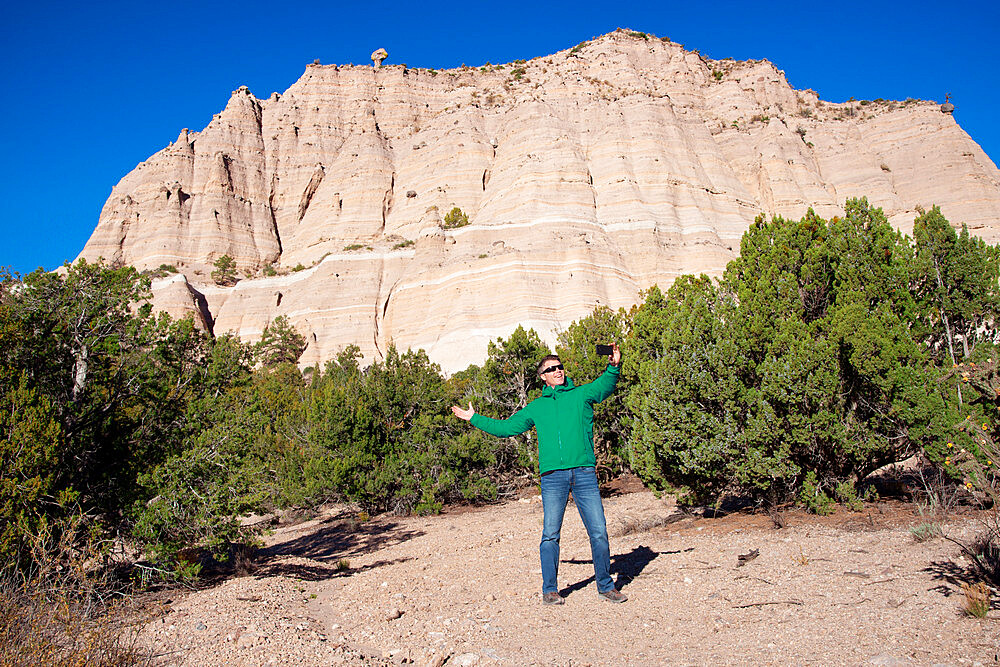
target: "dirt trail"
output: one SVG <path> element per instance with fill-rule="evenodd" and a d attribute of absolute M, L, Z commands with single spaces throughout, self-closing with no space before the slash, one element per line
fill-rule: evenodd
<path fill-rule="evenodd" d="M 169 662 L 190 665 L 345 665 L 414 663 L 420 665 L 572 665 L 756 664 L 995 665 L 1000 661 L 1000 613 L 995 606 L 985 621 L 967 618 L 960 613 L 961 583 L 969 565 L 955 545 L 942 539 L 917 544 L 907 528 L 920 522 L 908 506 L 881 504 L 823 519 L 791 513 L 780 530 L 765 516 L 732 515 L 718 520 L 682 516 L 671 503 L 638 491 L 605 499 L 612 550 L 612 574 L 630 601 L 616 606 L 597 597 L 586 532 L 573 508 L 568 508 L 561 543 L 560 585 L 567 604 L 557 607 L 541 605 L 538 549 L 542 512 L 538 497 L 434 517 L 381 517 L 353 527 L 344 508 L 334 509 L 312 521 L 279 529 L 269 538 L 259 571 L 175 599 L 166 615 L 146 627 L 145 636 Z M 977 527 L 973 517 L 959 518 L 943 525 L 948 535 L 969 538 Z M 760 554 L 741 567 L 737 557 L 756 549 Z"/>

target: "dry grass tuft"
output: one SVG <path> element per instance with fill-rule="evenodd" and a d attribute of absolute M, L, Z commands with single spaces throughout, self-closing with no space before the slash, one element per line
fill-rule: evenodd
<path fill-rule="evenodd" d="M 991 595 L 988 586 L 983 582 L 979 582 L 975 584 L 971 584 L 962 583 L 962 589 L 964 596 L 962 610 L 967 616 L 981 619 L 986 617 L 990 608 L 990 601 Z"/>
<path fill-rule="evenodd" d="M 30 564 L 19 569 L 10 563 L 0 571 L 0 665 L 7 667 L 36 666 L 109 667 L 153 664 L 153 653 L 139 643 L 139 630 L 142 621 L 135 612 L 128 584 L 105 552 L 81 539 L 77 524 L 71 523 L 56 537 L 49 533 L 34 537 Z"/>
<path fill-rule="evenodd" d="M 257 571 L 258 567 L 256 562 L 257 548 L 255 545 L 240 544 L 233 547 L 232 560 L 234 572 L 238 576 L 246 576 L 252 574 Z"/>
<path fill-rule="evenodd" d="M 101 666 L 152 665 L 152 653 L 138 643 L 138 627 L 122 620 L 127 615 L 128 601 L 118 600 L 103 603 L 93 599 L 75 597 L 64 592 L 54 594 L 37 580 L 25 580 L 9 573 L 0 578 L 0 665 L 13 667 L 45 665 L 60 666 Z"/>

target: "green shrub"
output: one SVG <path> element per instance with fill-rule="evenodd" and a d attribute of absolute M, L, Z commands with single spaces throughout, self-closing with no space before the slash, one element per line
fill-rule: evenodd
<path fill-rule="evenodd" d="M 916 542 L 924 542 L 934 538 L 942 536 L 943 532 L 939 524 L 930 522 L 925 522 L 910 528 L 909 532 Z"/>
<path fill-rule="evenodd" d="M 717 500 L 730 493 L 774 503 L 797 497 L 815 509 L 823 508 L 837 483 L 849 501 L 847 481 L 856 483 L 878 467 L 904 458 L 937 441 L 946 431 L 948 415 L 933 372 L 927 366 L 926 347 L 914 339 L 911 323 L 917 307 L 911 287 L 911 252 L 905 239 L 889 225 L 881 211 L 859 199 L 847 203 L 846 216 L 826 222 L 810 213 L 799 222 L 759 219 L 743 237 L 739 258 L 730 263 L 720 283 L 683 276 L 665 296 L 653 289 L 635 315 L 623 373 L 633 379 L 627 400 L 632 416 L 631 462 L 638 475 L 656 489 L 684 489 L 691 501 Z"/>
<path fill-rule="evenodd" d="M 307 410 L 312 428 L 302 455 L 306 461 L 315 461 L 312 471 L 305 466 L 308 481 L 317 491 L 323 487 L 359 504 L 368 512 L 437 512 L 444 502 L 465 499 L 490 499 L 496 497 L 496 487 L 488 479 L 497 461 L 487 442 L 453 417 L 449 407 L 457 400 L 453 390 L 422 351 L 400 354 L 391 346 L 384 361 L 361 371 L 357 366 L 356 348 L 350 348 L 313 380 Z"/>
<path fill-rule="evenodd" d="M 856 489 L 854 480 L 847 480 L 838 482 L 834 490 L 834 496 L 839 504 L 852 511 L 860 511 L 864 508 L 862 501 L 859 497 Z"/>
<path fill-rule="evenodd" d="M 241 525 L 239 517 L 258 510 L 263 504 L 263 490 L 254 471 L 249 470 L 244 460 L 226 444 L 227 434 L 212 429 L 198 439 L 198 443 L 182 453 L 165 461 L 149 473 L 140 477 L 140 483 L 152 498 L 137 507 L 134 535 L 150 548 L 149 556 L 156 563 L 175 567 L 184 565 L 184 561 L 177 558 L 178 551 L 192 547 L 206 548 L 215 557 L 225 560 L 231 545 L 251 539 L 250 531 Z M 197 574 L 197 566 L 192 573 Z"/>
<path fill-rule="evenodd" d="M 237 281 L 237 266 L 235 260 L 226 253 L 216 260 L 212 265 L 216 268 L 211 272 L 211 276 L 217 285 L 228 286 L 234 285 Z"/>
<path fill-rule="evenodd" d="M 61 273 L 38 271 L 21 279 L 10 276 L 0 278 L 0 414 L 0 501 L 5 511 L 0 517 L 0 549 L 16 564 L 27 567 L 35 556 L 25 551 L 24 538 L 50 529 L 58 536 L 69 517 L 83 517 L 82 534 L 128 538 L 127 510 L 141 494 L 137 480 L 140 474 L 177 452 L 192 423 L 186 409 L 205 390 L 209 377 L 204 361 L 211 344 L 189 319 L 174 321 L 164 314 L 154 315 L 148 303 L 150 280 L 129 267 L 111 268 L 81 260 Z"/>
<path fill-rule="evenodd" d="M 281 315 L 266 325 L 262 333 L 260 341 L 255 345 L 255 350 L 258 360 L 266 367 L 272 367 L 282 364 L 295 364 L 306 348 L 306 339 L 291 324 L 286 316 Z"/>
<path fill-rule="evenodd" d="M 174 265 L 170 264 L 161 264 L 157 269 L 144 271 L 142 275 L 147 275 L 151 278 L 163 278 L 170 274 L 177 273 L 178 271 Z"/>
<path fill-rule="evenodd" d="M 444 229 L 452 229 L 462 227 L 469 224 L 469 220 L 468 215 L 463 212 L 458 206 L 454 207 L 444 216 L 443 225 Z"/>
<path fill-rule="evenodd" d="M 799 497 L 800 502 L 810 511 L 818 515 L 827 515 L 832 514 L 835 510 L 835 501 L 821 489 L 815 472 L 809 471 L 803 480 L 800 488 Z"/>

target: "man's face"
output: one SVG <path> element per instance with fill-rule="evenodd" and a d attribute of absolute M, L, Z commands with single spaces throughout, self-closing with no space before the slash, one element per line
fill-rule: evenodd
<path fill-rule="evenodd" d="M 541 376 L 546 385 L 550 387 L 560 386 L 565 383 L 565 371 L 562 367 L 561 361 L 557 360 L 551 360 L 545 364 L 544 372 Z"/>

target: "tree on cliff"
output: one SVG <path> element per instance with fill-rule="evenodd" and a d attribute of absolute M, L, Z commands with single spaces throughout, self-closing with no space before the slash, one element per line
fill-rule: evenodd
<path fill-rule="evenodd" d="M 237 266 L 235 260 L 227 254 L 224 254 L 213 263 L 215 269 L 210 275 L 217 285 L 230 286 L 234 285 L 238 282 L 237 273 Z"/>
<path fill-rule="evenodd" d="M 268 324 L 263 330 L 261 339 L 255 347 L 259 361 L 266 367 L 271 367 L 286 363 L 295 365 L 307 346 L 305 338 L 290 323 L 286 316 L 280 315 Z"/>

